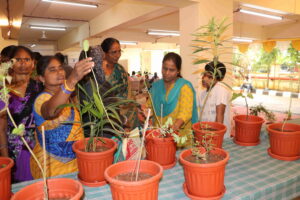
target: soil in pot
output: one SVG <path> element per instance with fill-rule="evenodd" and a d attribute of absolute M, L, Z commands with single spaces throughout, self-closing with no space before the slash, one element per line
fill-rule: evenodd
<path fill-rule="evenodd" d="M 217 129 L 209 128 L 202 128 L 199 130 L 208 131 L 217 131 Z"/>
<path fill-rule="evenodd" d="M 86 151 L 85 149 L 81 149 L 82 152 L 103 152 L 108 150 L 111 148 L 104 146 L 97 146 L 95 150 L 96 151 Z"/>
<path fill-rule="evenodd" d="M 197 157 L 193 155 L 190 155 L 184 158 L 186 160 L 192 163 L 197 163 L 201 164 L 214 163 L 222 160 L 226 158 L 225 157 L 224 155 L 221 155 L 209 153 L 208 154 L 207 160 L 199 159 L 195 158 Z"/>
<path fill-rule="evenodd" d="M 135 182 L 136 177 L 136 173 L 128 172 L 127 173 L 123 173 L 116 176 L 114 178 L 118 180 L 126 181 L 131 182 Z M 137 181 L 145 180 L 152 177 L 152 175 L 142 172 L 139 172 Z"/>
<path fill-rule="evenodd" d="M 282 129 L 276 128 L 274 129 L 272 129 L 280 132 L 294 132 L 293 130 L 284 130 L 282 131 Z"/>

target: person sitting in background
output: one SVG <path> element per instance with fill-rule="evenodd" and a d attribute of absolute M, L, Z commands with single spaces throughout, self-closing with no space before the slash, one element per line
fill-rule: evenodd
<path fill-rule="evenodd" d="M 251 80 L 248 75 L 246 75 L 243 83 L 241 87 L 241 90 L 246 89 L 247 92 L 250 93 L 248 92 L 253 92 L 254 89 L 252 85 Z"/>
<path fill-rule="evenodd" d="M 60 63 L 62 63 L 62 66 L 66 74 L 66 78 L 68 78 L 68 77 L 71 73 L 73 69 L 71 66 L 69 66 L 65 60 L 66 60 L 64 55 L 63 54 L 59 52 L 60 53 L 56 53 L 55 56 L 56 57 L 59 59 Z"/>
<path fill-rule="evenodd" d="M 10 60 L 13 56 L 13 54 L 17 46 L 13 45 L 9 45 L 11 46 L 8 46 L 2 49 L 1 52 L 0 63 L 6 62 Z"/>
<path fill-rule="evenodd" d="M 231 90 L 221 81 L 224 79 L 226 72 L 226 68 L 224 64 L 219 62 L 215 68 L 213 61 L 205 65 L 205 71 L 202 77 L 202 85 L 204 88 L 204 90 L 200 92 L 199 100 L 200 110 L 200 121 L 216 122 L 223 123 L 227 127 L 227 131 L 225 137 L 230 137 L 230 129 L 231 125 L 230 116 L 230 110 Z M 209 94 L 207 100 L 207 102 L 204 106 L 205 97 Z M 216 68 L 220 73 L 215 73 L 215 72 Z M 209 93 L 210 87 L 211 89 L 210 93 Z M 201 117 L 202 111 L 203 113 Z"/>
<path fill-rule="evenodd" d="M 157 72 L 155 72 L 153 77 L 150 79 L 149 83 L 151 84 L 157 81 L 158 79 L 159 81 L 159 78 L 157 74 Z"/>
<path fill-rule="evenodd" d="M 37 71 L 40 80 L 44 85 L 44 90 L 36 99 L 33 107 L 36 126 L 35 136 L 36 140 L 36 144 L 33 151 L 40 162 L 43 163 L 42 128 L 44 126 L 45 132 L 47 159 L 47 176 L 54 176 L 77 171 L 77 164 L 75 154 L 72 150 L 72 144 L 76 141 L 84 138 L 82 129 L 79 123 L 62 123 L 65 122 L 80 121 L 80 116 L 77 108 L 71 107 L 57 108 L 61 105 L 72 102 L 71 95 L 75 89 L 76 84 L 87 74 L 91 72 L 91 68 L 94 67 L 94 62 L 90 62 L 92 58 L 88 58 L 76 63 L 74 69 L 66 80 L 65 76 L 65 72 L 58 58 L 54 56 L 44 56 L 39 61 L 37 65 Z M 32 175 L 35 179 L 43 177 L 35 160 L 32 157 L 30 164 Z"/>
<path fill-rule="evenodd" d="M 16 124 L 25 124 L 25 129 L 24 138 L 28 143 L 30 147 L 34 147 L 35 143 L 34 136 L 34 121 L 32 111 L 32 106 L 36 97 L 42 88 L 42 85 L 30 78 L 34 68 L 33 57 L 31 50 L 23 46 L 16 46 L 12 55 L 8 60 L 13 57 L 16 61 L 12 67 L 12 83 L 7 85 L 10 90 L 9 95 L 10 95 L 8 108 Z M 12 130 L 15 128 L 13 123 L 7 115 L 2 115 L 0 118 L 0 136 L 1 156 L 10 157 L 14 160 L 15 164 L 13 170 L 13 174 L 12 178 L 13 182 L 18 182 L 32 180 L 32 176 L 30 170 L 30 153 L 19 136 L 12 134 Z"/>
<path fill-rule="evenodd" d="M 138 81 L 139 79 L 136 75 L 135 71 L 132 71 L 132 73 L 131 77 L 132 81 Z"/>

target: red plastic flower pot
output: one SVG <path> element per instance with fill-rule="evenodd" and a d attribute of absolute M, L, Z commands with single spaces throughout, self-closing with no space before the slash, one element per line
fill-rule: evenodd
<path fill-rule="evenodd" d="M 207 133 L 214 133 L 213 140 L 212 138 L 212 143 L 216 145 L 214 146 L 217 148 L 222 148 L 223 140 L 225 132 L 226 134 L 227 129 L 225 125 L 217 122 L 198 122 L 192 125 L 192 129 L 194 130 L 194 135 L 196 140 L 201 144 L 202 142 L 203 136 Z M 205 129 L 209 129 L 210 130 L 205 130 Z M 210 137 L 206 138 L 209 139 L 209 138 Z"/>
<path fill-rule="evenodd" d="M 57 178 L 53 179 L 48 179 L 47 181 L 48 187 L 48 191 L 49 199 L 61 199 L 80 200 L 83 195 L 83 189 L 82 184 L 77 181 L 72 179 L 62 178 Z M 40 181 L 25 187 L 12 196 L 12 200 L 27 200 L 44 199 L 44 181 Z"/>
<path fill-rule="evenodd" d="M 107 147 L 108 150 L 101 152 L 87 152 L 83 151 L 85 148 L 85 144 L 90 139 L 86 137 L 85 142 L 82 140 L 78 141 L 73 144 L 73 150 L 76 154 L 79 173 L 78 176 L 80 182 L 85 185 L 91 187 L 96 187 L 101 186 L 106 184 L 104 176 L 104 172 L 106 168 L 112 164 L 114 159 L 114 153 L 116 150 L 117 146 L 116 142 L 111 139 L 107 138 L 101 138 L 105 143 L 100 142 L 102 141 L 97 140 L 97 147 Z"/>
<path fill-rule="evenodd" d="M 149 160 L 156 162 L 162 165 L 163 169 L 169 169 L 175 166 L 176 164 L 176 144 L 171 136 L 164 138 L 165 137 L 160 137 L 160 132 L 155 130 L 151 132 L 151 134 L 148 133 L 146 137 L 145 148 L 146 146 L 146 159 Z"/>
<path fill-rule="evenodd" d="M 186 157 L 191 155 L 192 153 L 191 149 L 185 150 L 180 153 L 179 159 L 184 169 L 185 183 L 183 184 L 184 190 L 187 196 L 193 199 L 221 199 L 225 192 L 224 180 L 225 172 L 225 167 L 229 159 L 229 153 L 224 150 L 219 148 L 215 148 L 211 153 L 221 155 L 225 157 L 223 160 L 212 163 L 207 163 L 203 164 L 199 163 L 194 163 L 190 162 L 185 159 Z"/>
<path fill-rule="evenodd" d="M 0 199 L 3 200 L 9 200 L 11 196 L 11 168 L 13 167 L 14 163 L 15 162 L 11 159 L 7 157 L 0 157 Z"/>
<path fill-rule="evenodd" d="M 264 122 L 263 118 L 257 116 L 251 115 L 241 115 L 237 115 L 233 118 L 235 122 L 235 133 L 234 142 L 239 145 L 244 146 L 255 146 L 259 144 L 260 142 L 260 135 L 261 127 Z"/>
<path fill-rule="evenodd" d="M 148 174 L 153 176 L 149 178 L 144 180 L 129 182 L 131 181 L 117 180 L 115 177 L 118 175 L 126 173 L 131 173 L 137 166 L 137 160 L 129 160 L 114 164 L 109 167 L 105 170 L 105 179 L 109 182 L 111 190 L 113 200 L 154 200 L 158 199 L 158 192 L 159 182 L 162 177 L 163 173 L 163 169 L 158 163 L 151 161 L 145 160 L 141 160 L 140 164 L 140 168 L 139 172 Z"/>
<path fill-rule="evenodd" d="M 268 150 L 269 155 L 274 158 L 280 160 L 291 161 L 295 160 L 300 159 L 300 125 L 297 124 L 287 123 L 284 126 L 283 132 L 282 129 L 283 123 L 275 123 L 268 126 L 267 125 L 267 129 L 269 134 L 270 147 Z"/>

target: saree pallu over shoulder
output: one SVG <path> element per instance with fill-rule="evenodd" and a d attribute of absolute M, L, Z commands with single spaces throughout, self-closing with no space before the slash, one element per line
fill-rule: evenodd
<path fill-rule="evenodd" d="M 170 115 L 175 109 L 178 103 L 181 89 L 184 85 L 187 85 L 193 92 L 193 102 L 192 119 L 192 123 L 196 123 L 198 121 L 198 117 L 196 101 L 196 93 L 191 83 L 183 78 L 178 78 L 180 79 L 177 79 L 173 87 L 169 92 L 168 95 L 164 84 L 164 83 L 163 79 L 156 81 L 153 85 L 150 91 L 153 101 L 153 106 L 157 115 L 161 115 L 162 112 L 162 117 L 164 117 Z M 161 106 L 163 110 L 161 112 Z"/>
<path fill-rule="evenodd" d="M 83 139 L 83 133 L 79 123 L 70 123 L 73 122 L 80 121 L 80 117 L 78 112 L 75 108 L 69 107 L 63 108 L 58 117 L 52 120 L 46 120 L 42 118 L 41 111 L 41 107 L 43 103 L 47 101 L 51 98 L 51 94 L 47 93 L 43 93 L 39 95 L 35 102 L 33 111 L 37 126 L 35 134 L 36 141 L 36 145 L 33 151 L 34 151 L 40 162 L 43 162 L 43 152 L 42 150 L 43 146 L 41 130 L 44 125 L 45 133 L 45 138 L 47 157 L 47 176 L 53 176 L 73 172 L 77 170 L 77 165 L 74 152 L 72 150 L 72 146 L 74 142 L 78 140 Z M 31 171 L 34 178 L 41 178 L 41 173 L 37 165 L 33 159 L 31 159 Z"/>

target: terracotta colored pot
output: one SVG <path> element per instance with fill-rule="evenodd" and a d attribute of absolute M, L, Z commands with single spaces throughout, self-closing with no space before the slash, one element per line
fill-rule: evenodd
<path fill-rule="evenodd" d="M 269 155 L 274 158 L 280 160 L 291 161 L 295 160 L 300 159 L 300 125 L 296 124 L 288 123 L 285 124 L 284 129 L 289 131 L 291 132 L 283 132 L 281 131 L 283 124 L 284 123 L 275 123 L 268 126 L 267 127 L 269 134 L 270 147 L 268 150 Z"/>
<path fill-rule="evenodd" d="M 225 156 L 225 159 L 222 160 L 215 163 L 199 164 L 201 163 L 193 163 L 186 160 L 184 158 L 192 154 L 191 149 L 185 150 L 180 153 L 179 159 L 183 166 L 184 170 L 185 182 L 183 185 L 184 191 L 187 196 L 193 199 L 220 199 L 225 193 L 224 179 L 225 171 L 225 167 L 229 159 L 229 153 L 224 150 L 219 148 L 215 148 L 215 150 L 210 151 L 214 154 L 217 154 Z"/>
<path fill-rule="evenodd" d="M 104 172 L 106 168 L 112 164 L 114 159 L 114 153 L 116 150 L 117 146 L 116 142 L 111 139 L 107 138 L 100 138 L 105 141 L 105 144 L 98 140 L 97 143 L 97 147 L 102 146 L 108 147 L 109 149 L 105 151 L 101 152 L 85 152 L 81 150 L 84 149 L 85 142 L 87 142 L 89 138 L 86 138 L 85 141 L 81 140 L 74 143 L 72 147 L 74 152 L 76 153 L 78 168 L 79 172 L 78 177 L 79 181 L 83 184 L 90 187 L 96 187 L 101 186 L 106 184 L 104 176 Z"/>
<path fill-rule="evenodd" d="M 7 157 L 0 157 L 0 199 L 3 200 L 9 200 L 11 196 L 11 168 L 13 167 L 14 163 L 15 162 L 11 159 Z M 5 167 L 2 167 L 2 165 L 5 165 Z"/>
<path fill-rule="evenodd" d="M 235 133 L 234 142 L 239 145 L 244 146 L 255 146 L 259 144 L 260 142 L 260 135 L 261 127 L 264 122 L 263 118 L 256 116 L 252 115 L 248 115 L 248 119 L 247 120 L 247 115 L 237 115 L 233 118 L 235 122 Z"/>
<path fill-rule="evenodd" d="M 55 178 L 53 179 L 49 179 L 47 180 L 48 188 L 48 192 L 49 198 L 56 199 L 64 199 L 64 198 L 72 200 L 80 200 L 83 194 L 83 188 L 81 184 L 77 181 L 72 179 L 62 178 Z M 12 200 L 29 200 L 44 199 L 43 181 L 40 181 L 25 187 L 12 196 Z"/>
<path fill-rule="evenodd" d="M 173 137 L 161 138 L 159 138 L 160 135 L 159 131 L 154 130 L 150 133 L 152 134 L 147 134 L 146 139 L 145 145 L 146 149 L 146 159 L 149 160 L 156 162 L 162 165 L 163 169 L 169 169 L 175 166 L 176 164 L 176 144 L 173 139 Z"/>
<path fill-rule="evenodd" d="M 158 191 L 159 181 L 161 178 L 163 173 L 163 169 L 158 163 L 151 161 L 145 160 L 141 160 L 140 165 L 140 172 L 146 173 L 152 175 L 152 177 L 144 180 L 133 182 L 118 180 L 113 178 L 120 174 L 131 172 L 134 170 L 138 162 L 134 160 L 129 160 L 114 164 L 109 167 L 105 170 L 105 176 L 106 180 L 110 183 L 111 192 L 112 194 L 113 200 L 153 200 L 158 199 Z"/>
<path fill-rule="evenodd" d="M 225 125 L 217 122 L 198 122 L 192 125 L 192 129 L 194 130 L 194 135 L 196 140 L 197 140 L 201 145 L 203 136 L 207 133 L 214 133 L 215 135 L 213 137 L 212 143 L 216 145 L 214 146 L 217 148 L 222 148 L 223 140 L 225 132 L 226 134 L 227 129 Z M 208 128 L 216 129 L 216 131 L 209 131 L 201 129 L 201 125 Z M 210 139 L 208 136 L 207 139 Z"/>

